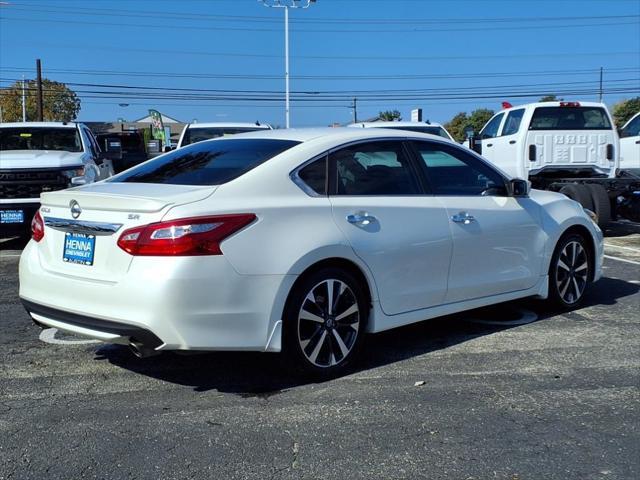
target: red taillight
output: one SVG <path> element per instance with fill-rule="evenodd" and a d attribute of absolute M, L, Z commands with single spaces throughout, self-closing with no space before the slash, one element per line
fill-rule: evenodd
<path fill-rule="evenodd" d="M 32 220 L 31 225 L 31 238 L 37 242 L 40 242 L 43 238 L 45 233 L 44 230 L 44 222 L 42 217 L 39 211 L 37 211 Z"/>
<path fill-rule="evenodd" d="M 242 228 L 253 222 L 257 217 L 253 214 L 232 214 L 203 217 L 195 217 L 156 223 L 125 230 L 118 239 L 118 246 L 129 254 L 136 256 L 183 256 L 206 255 L 221 255 L 220 243 L 225 239 Z"/>
<path fill-rule="evenodd" d="M 580 103 L 578 102 L 560 102 L 560 107 L 580 107 Z"/>

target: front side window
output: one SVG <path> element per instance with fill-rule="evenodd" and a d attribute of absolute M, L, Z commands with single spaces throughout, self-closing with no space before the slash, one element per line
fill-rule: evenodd
<path fill-rule="evenodd" d="M 422 142 L 414 142 L 416 148 L 424 163 L 428 179 L 435 195 L 475 196 L 482 195 L 499 195 L 503 196 L 507 194 L 503 177 L 497 172 L 468 153 L 458 148 L 434 143 Z"/>
<path fill-rule="evenodd" d="M 329 155 L 330 164 L 335 167 L 335 194 L 340 195 L 413 195 L 421 193 L 416 177 L 410 164 L 410 160 L 404 149 L 402 142 L 396 141 L 380 141 L 354 145 L 334 152 Z"/>
<path fill-rule="evenodd" d="M 151 183 L 185 185 L 218 185 L 231 181 L 281 153 L 301 143 L 296 141 L 269 139 L 227 139 L 218 141 L 196 144 L 179 149 L 128 170 L 108 181 L 119 182 Z"/>
<path fill-rule="evenodd" d="M 480 132 L 480 138 L 483 139 L 494 138 L 497 136 L 499 127 L 503 117 L 505 113 L 500 113 L 491 119 Z"/>
<path fill-rule="evenodd" d="M 42 150 L 55 151 L 78 152 L 83 151 L 80 136 L 77 128 L 33 127 L 10 127 L 6 128 L 0 128 L 0 150 L 4 151 L 17 150 Z"/>
<path fill-rule="evenodd" d="M 640 136 L 640 115 L 637 115 L 634 119 L 630 121 L 622 131 L 621 133 L 621 137 L 625 137 Z"/>
<path fill-rule="evenodd" d="M 184 146 L 206 140 L 243 133 L 265 129 L 260 128 L 246 127 L 188 127 L 183 138 L 182 146 Z"/>
<path fill-rule="evenodd" d="M 524 113 L 525 109 L 517 109 L 519 110 L 514 110 L 509 113 L 506 118 L 502 133 L 503 136 L 512 135 L 518 132 Z"/>
<path fill-rule="evenodd" d="M 612 126 L 604 109 L 600 107 L 578 107 L 561 106 L 557 107 L 540 107 L 536 108 L 533 114 L 529 130 L 611 130 Z"/>

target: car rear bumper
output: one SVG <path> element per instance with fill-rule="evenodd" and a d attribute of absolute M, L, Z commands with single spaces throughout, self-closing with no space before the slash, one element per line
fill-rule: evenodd
<path fill-rule="evenodd" d="M 32 241 L 26 247 L 20 260 L 20 298 L 35 322 L 112 343 L 139 342 L 157 350 L 229 350 L 280 351 L 280 323 L 284 301 L 295 276 L 287 275 L 239 275 L 223 256 L 191 257 L 135 257 L 126 275 L 119 282 L 104 282 L 50 272 L 40 264 L 37 245 Z"/>

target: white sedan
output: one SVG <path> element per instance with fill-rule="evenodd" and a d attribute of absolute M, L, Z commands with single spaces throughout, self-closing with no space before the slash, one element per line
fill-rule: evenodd
<path fill-rule="evenodd" d="M 436 136 L 392 130 L 342 128 L 263 131 L 198 143 L 156 158 L 100 183 L 42 195 L 42 205 L 32 224 L 33 238 L 22 253 L 20 264 L 20 298 L 36 323 L 108 342 L 129 344 L 140 357 L 168 350 L 247 350 L 286 353 L 290 363 L 311 373 L 333 375 L 342 371 L 357 353 L 365 332 L 377 332 L 443 315 L 525 297 L 549 298 L 565 309 L 578 306 L 589 283 L 601 278 L 603 253 L 602 234 L 588 213 L 577 203 L 558 193 L 528 190 L 527 181 L 511 179 L 472 152 Z"/>

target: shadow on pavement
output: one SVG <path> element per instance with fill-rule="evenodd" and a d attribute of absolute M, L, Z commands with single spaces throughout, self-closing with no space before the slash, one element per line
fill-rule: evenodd
<path fill-rule="evenodd" d="M 294 387 L 315 382 L 292 372 L 283 363 L 280 355 L 275 354 L 236 352 L 215 352 L 185 355 L 172 352 L 144 359 L 135 358 L 124 346 L 106 345 L 96 351 L 96 360 L 104 360 L 125 369 L 167 382 L 193 387 L 195 391 L 200 392 L 214 389 L 221 392 L 232 393 L 245 397 L 257 397 L 265 399 Z M 543 301 L 527 299 L 473 310 L 427 321 L 368 336 L 362 354 L 349 373 L 363 371 L 387 365 L 446 348 L 483 336 L 518 327 L 507 323 L 518 317 L 523 309 L 535 312 L 538 317 L 537 322 L 548 320 L 562 312 L 551 310 Z M 604 278 L 593 286 L 585 299 L 585 307 L 596 305 L 613 305 L 620 298 L 635 294 L 640 290 L 640 286 L 618 279 Z M 505 325 L 484 324 L 477 319 L 505 320 Z"/>
<path fill-rule="evenodd" d="M 0 238 L 0 251 L 5 250 L 22 250 L 26 246 L 30 239 L 30 235 L 26 235 L 22 236 L 6 238 Z"/>

